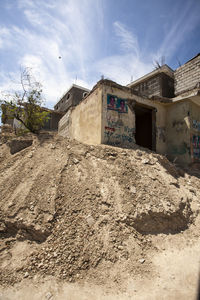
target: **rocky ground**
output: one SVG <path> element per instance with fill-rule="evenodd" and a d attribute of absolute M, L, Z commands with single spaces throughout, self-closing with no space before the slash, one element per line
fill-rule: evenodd
<path fill-rule="evenodd" d="M 21 150 L 24 138 L 5 143 L 3 138 L 0 147 L 0 232 L 1 236 L 0 255 L 0 299 L 106 299 L 196 299 L 199 266 L 200 226 L 199 210 L 200 206 L 200 174 L 199 170 L 183 169 L 169 162 L 165 157 L 138 147 L 134 149 L 123 149 L 104 145 L 90 146 L 67 140 L 51 133 L 41 133 L 39 137 L 28 135 L 24 144 L 26 148 Z"/>

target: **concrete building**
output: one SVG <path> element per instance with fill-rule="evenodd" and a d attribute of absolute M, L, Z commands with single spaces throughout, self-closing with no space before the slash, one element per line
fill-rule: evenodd
<path fill-rule="evenodd" d="M 167 155 L 169 159 L 175 160 L 182 164 L 187 164 L 200 162 L 200 90 L 199 86 L 200 80 L 200 55 L 198 55 L 174 71 L 166 65 L 159 68 L 126 86 L 122 86 L 110 80 L 100 80 L 83 100 L 75 107 L 71 106 L 63 117 L 59 123 L 59 134 L 65 136 L 76 139 L 84 143 L 91 144 L 106 144 L 120 146 L 133 147 L 135 143 L 139 145 L 150 149 L 162 154 Z"/>
<path fill-rule="evenodd" d="M 154 96 L 158 96 L 167 97 L 169 98 L 174 96 L 174 72 L 169 66 L 165 65 L 163 65 L 163 66 L 149 73 L 135 81 L 127 85 L 129 87 L 140 94 L 140 95 L 149 97 Z"/>
<path fill-rule="evenodd" d="M 73 84 L 61 98 L 56 104 L 54 107 L 54 110 L 60 112 L 67 112 L 69 108 L 74 107 L 80 103 L 84 97 L 86 97 L 90 90 L 80 86 Z"/>

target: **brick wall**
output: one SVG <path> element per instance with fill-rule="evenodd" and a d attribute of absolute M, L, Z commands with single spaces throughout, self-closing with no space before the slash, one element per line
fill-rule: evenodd
<path fill-rule="evenodd" d="M 178 95 L 185 91 L 190 90 L 196 87 L 197 87 L 198 84 L 200 84 L 200 55 L 199 55 L 193 59 L 180 67 L 174 72 L 175 82 L 175 95 Z"/>

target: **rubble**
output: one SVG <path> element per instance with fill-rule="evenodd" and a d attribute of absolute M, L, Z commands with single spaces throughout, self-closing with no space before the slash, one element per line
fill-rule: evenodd
<path fill-rule="evenodd" d="M 177 234 L 186 230 L 195 221 L 195 212 L 191 205 L 199 199 L 198 180 L 191 177 L 194 186 L 188 185 L 188 175 L 180 176 L 177 168 L 164 157 L 141 148 L 135 149 L 123 149 L 102 145 L 94 147 L 85 145 L 56 136 L 43 140 L 33 137 L 33 145 L 13 155 L 9 153 L 8 147 L 4 144 L 0 147 L 2 162 L 0 166 L 0 192 L 1 196 L 0 227 L 2 240 L 8 247 L 2 247 L 2 252 L 7 251 L 11 253 L 19 243 L 26 243 L 26 256 L 17 267 L 1 261 L 0 281 L 2 285 L 13 284 L 20 281 L 24 278 L 33 278 L 37 273 L 41 276 L 52 276 L 70 282 L 80 281 L 88 278 L 106 280 L 106 276 L 101 272 L 102 268 L 107 270 L 118 264 L 123 265 L 130 274 L 136 274 L 140 272 L 150 272 L 151 263 L 146 254 L 155 248 L 151 236 L 162 234 Z"/>

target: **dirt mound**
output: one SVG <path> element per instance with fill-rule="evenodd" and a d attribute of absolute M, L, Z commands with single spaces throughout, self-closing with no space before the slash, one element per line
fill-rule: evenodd
<path fill-rule="evenodd" d="M 102 270 L 111 269 L 119 264 L 119 269 L 122 264 L 130 274 L 149 273 L 152 267 L 148 259 L 148 252 L 156 248 L 152 241 L 152 235 L 171 233 L 175 234 L 188 228 L 195 220 L 199 208 L 193 204 L 198 202 L 199 192 L 197 188 L 199 180 L 186 174 L 181 176 L 179 169 L 165 158 L 157 154 L 141 149 L 130 150 L 101 145 L 96 147 L 84 145 L 74 141 L 70 141 L 54 135 L 43 134 L 39 138 L 33 137 L 33 145 L 11 156 L 7 145 L 1 145 L 0 185 L 1 205 L 0 220 L 1 224 L 0 229 L 2 240 L 2 252 L 7 255 L 18 243 L 26 242 L 32 245 L 22 263 L 15 267 L 5 262 L 7 256 L 3 256 L 0 279 L 2 284 L 16 283 L 26 277 L 33 278 L 36 274 L 53 275 L 69 281 L 76 281 L 88 277 L 105 282 L 107 278 Z M 191 180 L 195 181 L 196 187 L 191 187 Z"/>

